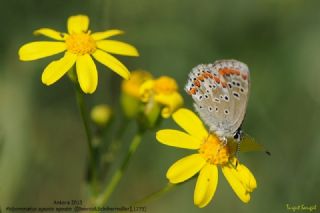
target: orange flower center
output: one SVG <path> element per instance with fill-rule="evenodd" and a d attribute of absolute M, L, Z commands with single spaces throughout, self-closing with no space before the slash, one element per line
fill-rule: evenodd
<path fill-rule="evenodd" d="M 89 34 L 81 33 L 79 34 L 73 34 L 69 35 L 66 39 L 67 50 L 73 53 L 78 55 L 91 54 L 96 50 L 96 44 L 94 40 Z"/>
<path fill-rule="evenodd" d="M 177 91 L 178 87 L 176 81 L 173 79 L 169 77 L 165 76 L 162 76 L 155 80 L 154 87 L 156 93 L 160 93 L 169 94 L 174 92 Z"/>
<path fill-rule="evenodd" d="M 221 165 L 225 164 L 229 161 L 230 153 L 229 147 L 221 142 L 218 137 L 212 134 L 211 133 L 205 141 L 204 141 L 200 147 L 199 152 L 201 155 L 208 163 L 217 165 Z"/>

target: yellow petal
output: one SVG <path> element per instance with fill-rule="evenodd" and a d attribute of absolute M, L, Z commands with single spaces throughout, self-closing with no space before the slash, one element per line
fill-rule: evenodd
<path fill-rule="evenodd" d="M 129 44 L 123 42 L 111 40 L 104 40 L 96 42 L 97 47 L 105 51 L 110 53 L 122 55 L 129 56 L 139 56 L 139 54 L 136 48 L 133 46 Z"/>
<path fill-rule="evenodd" d="M 152 94 L 153 96 L 154 80 L 152 79 L 148 79 L 150 80 L 147 80 L 140 86 L 139 93 L 140 98 L 142 102 L 148 102 L 150 97 L 151 97 Z"/>
<path fill-rule="evenodd" d="M 162 93 L 155 96 L 155 101 L 163 105 L 164 107 L 161 112 L 161 114 L 163 118 L 167 118 L 171 116 L 171 114 L 183 105 L 183 99 L 181 95 L 177 92 L 171 92 L 173 93 L 169 94 Z"/>
<path fill-rule="evenodd" d="M 204 137 L 205 139 L 208 135 L 208 133 L 205 128 L 202 122 L 201 121 L 192 111 L 185 108 L 181 108 L 172 115 L 173 118 L 176 123 L 182 128 L 190 134 L 194 136 L 199 138 L 201 141 Z"/>
<path fill-rule="evenodd" d="M 72 54 L 73 53 L 66 52 L 64 56 L 64 57 L 59 60 L 51 62 L 45 69 L 43 73 L 42 74 L 42 82 L 47 85 L 50 85 L 54 83 L 58 80 L 72 67 L 76 60 L 76 55 Z"/>
<path fill-rule="evenodd" d="M 96 90 L 98 81 L 98 75 L 95 63 L 94 62 L 90 55 L 86 54 L 82 56 L 78 56 L 76 63 L 76 69 L 79 83 L 82 90 L 86 93 L 92 93 Z"/>
<path fill-rule="evenodd" d="M 129 79 L 130 73 L 126 67 L 117 59 L 111 55 L 101 50 L 97 50 L 92 54 L 95 59 L 104 65 L 108 67 L 115 72 L 125 79 Z"/>
<path fill-rule="evenodd" d="M 80 33 L 87 32 L 89 24 L 89 20 L 88 16 L 82 15 L 75 15 L 77 16 L 72 16 L 68 18 L 68 22 L 67 25 L 68 31 L 70 34 L 75 33 Z"/>
<path fill-rule="evenodd" d="M 257 183 L 255 178 L 248 168 L 242 164 L 238 164 L 237 168 L 238 176 L 246 186 L 247 191 L 252 192 L 256 187 L 257 189 Z"/>
<path fill-rule="evenodd" d="M 243 184 L 238 178 L 234 171 L 233 172 L 234 168 L 229 166 L 223 166 L 222 169 L 222 171 L 225 177 L 229 183 L 235 193 L 239 198 L 242 202 L 246 203 L 250 201 L 250 195 L 247 191 L 245 186 Z"/>
<path fill-rule="evenodd" d="M 206 161 L 199 155 L 201 154 L 194 154 L 183 158 L 174 163 L 168 170 L 166 175 L 170 182 L 173 183 L 179 183 L 184 181 L 190 178 L 200 171 L 201 168 L 205 165 Z"/>
<path fill-rule="evenodd" d="M 28 43 L 22 46 L 19 50 L 19 54 L 20 60 L 25 61 L 35 60 L 56 54 L 62 52 L 66 50 L 66 46 L 64 42 L 43 41 L 37 41 L 39 42 L 34 42 Z"/>
<path fill-rule="evenodd" d="M 191 149 L 199 149 L 201 142 L 201 141 L 196 138 L 178 130 L 164 129 L 165 130 L 161 130 L 156 133 L 156 137 L 159 142 L 166 145 L 171 146 L 182 148 Z"/>
<path fill-rule="evenodd" d="M 102 32 L 96 32 L 91 34 L 91 37 L 95 40 L 100 40 L 104 39 L 117 35 L 123 34 L 124 32 L 120 30 L 116 29 L 111 29 L 113 30 L 109 30 Z"/>
<path fill-rule="evenodd" d="M 198 178 L 197 181 L 194 194 L 194 204 L 199 207 L 202 208 L 206 206 L 211 200 L 213 197 L 216 190 L 217 185 L 218 181 L 218 170 L 216 165 L 208 164 L 206 164 L 201 170 Z"/>
<path fill-rule="evenodd" d="M 36 35 L 43 35 L 56 40 L 65 40 L 64 38 L 64 34 L 59 32 L 52 29 L 46 28 L 40 28 L 42 29 L 35 30 L 34 33 Z"/>

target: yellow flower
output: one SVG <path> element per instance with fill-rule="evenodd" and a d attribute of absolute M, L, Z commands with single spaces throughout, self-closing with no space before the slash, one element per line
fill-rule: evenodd
<path fill-rule="evenodd" d="M 25 61 L 35 60 L 63 52 L 65 52 L 64 56 L 60 59 L 52 62 L 47 66 L 42 74 L 42 82 L 47 85 L 51 85 L 61 78 L 75 63 L 78 80 L 81 88 L 85 93 L 93 93 L 96 89 L 98 81 L 98 75 L 96 67 L 92 57 L 124 78 L 128 80 L 130 73 L 126 67 L 118 60 L 109 53 L 130 56 L 139 56 L 138 52 L 136 48 L 126 43 L 114 40 L 104 40 L 110 37 L 121 34 L 124 32 L 116 29 L 93 33 L 88 29 L 89 25 L 89 18 L 83 14 L 69 17 L 67 25 L 68 33 L 63 33 L 47 28 L 42 28 L 34 31 L 34 35 L 43 35 L 58 41 L 38 41 L 25 44 L 19 50 L 20 60 Z"/>
<path fill-rule="evenodd" d="M 162 76 L 157 79 L 153 80 L 154 79 L 148 80 L 140 86 L 140 92 L 141 100 L 146 103 L 151 103 L 155 102 L 163 106 L 161 113 L 162 117 L 167 118 L 175 111 L 183 105 L 183 99 L 181 95 L 179 93 L 177 84 L 175 80 L 169 77 L 165 76 Z"/>
<path fill-rule="evenodd" d="M 166 175 L 170 182 L 175 184 L 183 182 L 189 179 L 199 172 L 194 193 L 194 204 L 201 208 L 206 206 L 212 199 L 216 190 L 218 179 L 218 166 L 222 168 L 222 172 L 237 196 L 245 203 L 249 202 L 250 198 L 250 194 L 257 186 L 256 180 L 247 167 L 239 163 L 235 166 L 237 160 L 234 155 L 235 150 L 234 150 L 227 145 L 224 146 L 217 136 L 211 133 L 208 133 L 200 119 L 190 110 L 182 108 L 175 112 L 172 116 L 175 122 L 187 132 L 169 129 L 161 130 L 157 132 L 156 137 L 158 141 L 166 145 L 193 150 L 198 150 L 198 153 L 190 155 L 179 160 L 170 167 Z"/>
<path fill-rule="evenodd" d="M 143 83 L 148 80 L 153 78 L 151 73 L 148 72 L 143 70 L 136 70 L 131 72 L 131 74 L 130 79 L 126 80 L 123 80 L 121 86 L 122 93 L 121 94 L 121 102 L 122 108 L 125 114 L 128 118 L 136 118 L 138 115 L 143 114 L 143 108 L 144 104 L 141 102 L 140 97 L 140 88 Z"/>
<path fill-rule="evenodd" d="M 128 95 L 133 97 L 137 99 L 140 99 L 140 87 L 144 82 L 153 78 L 152 74 L 149 72 L 142 70 L 136 70 L 131 72 L 131 75 L 129 80 L 123 80 L 121 85 L 122 89 L 122 91 Z"/>

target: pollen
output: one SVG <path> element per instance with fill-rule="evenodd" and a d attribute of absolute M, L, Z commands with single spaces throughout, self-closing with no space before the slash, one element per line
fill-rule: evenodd
<path fill-rule="evenodd" d="M 156 80 L 154 86 L 155 91 L 156 93 L 160 93 L 169 94 L 177 91 L 178 89 L 178 88 L 177 84 L 175 80 L 169 77 L 165 76 L 162 76 Z"/>
<path fill-rule="evenodd" d="M 199 152 L 201 155 L 208 163 L 216 165 L 221 165 L 226 164 L 229 160 L 230 155 L 230 151 L 228 146 L 223 144 L 222 143 L 216 135 L 210 134 L 207 139 L 203 142 L 199 150 Z"/>
<path fill-rule="evenodd" d="M 96 50 L 96 44 L 94 40 L 90 35 L 91 34 L 84 33 L 80 33 L 78 34 L 73 34 L 69 35 L 66 39 L 67 50 L 70 51 L 70 52 L 78 55 L 91 54 Z"/>

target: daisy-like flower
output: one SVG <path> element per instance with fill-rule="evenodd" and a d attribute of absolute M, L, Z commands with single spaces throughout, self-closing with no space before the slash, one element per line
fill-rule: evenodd
<path fill-rule="evenodd" d="M 19 51 L 20 60 L 25 61 L 30 61 L 65 52 L 64 56 L 60 59 L 52 62 L 47 66 L 42 74 L 42 82 L 47 85 L 51 85 L 57 81 L 75 65 L 78 79 L 81 89 L 86 93 L 93 93 L 96 89 L 98 81 L 98 75 L 96 66 L 92 57 L 118 74 L 125 79 L 129 79 L 130 73 L 126 67 L 118 60 L 109 53 L 130 56 L 139 56 L 138 52 L 135 47 L 126 43 L 114 40 L 106 40 L 106 39 L 116 35 L 123 34 L 123 31 L 116 29 L 93 33 L 89 29 L 89 18 L 84 15 L 70 16 L 67 23 L 68 33 L 63 33 L 47 28 L 42 28 L 34 31 L 34 35 L 42 35 L 58 41 L 39 41 L 28 43 L 22 46 Z"/>
<path fill-rule="evenodd" d="M 166 175 L 170 182 L 174 184 L 183 182 L 189 179 L 199 172 L 194 193 L 194 204 L 201 208 L 206 206 L 212 199 L 216 190 L 218 179 L 218 167 L 222 168 L 222 172 L 237 196 L 245 203 L 249 202 L 250 198 L 250 194 L 257 186 L 256 180 L 247 167 L 239 163 L 235 166 L 237 160 L 234 156 L 235 150 L 227 145 L 223 145 L 217 136 L 212 133 L 208 133 L 200 119 L 191 111 L 187 109 L 181 108 L 172 115 L 174 120 L 185 132 L 177 130 L 167 129 L 158 131 L 156 137 L 158 141 L 166 145 L 193 150 L 197 150 L 197 153 L 183 158 L 174 163 L 168 170 Z"/>
<path fill-rule="evenodd" d="M 178 86 L 175 80 L 174 79 L 167 76 L 162 76 L 157 79 L 152 79 L 147 81 L 141 85 L 140 89 L 140 93 L 141 99 L 143 102 L 152 104 L 154 102 L 161 105 L 162 107 L 161 114 L 163 118 L 167 118 L 175 111 L 183 105 L 183 99 L 179 92 L 178 91 Z"/>

